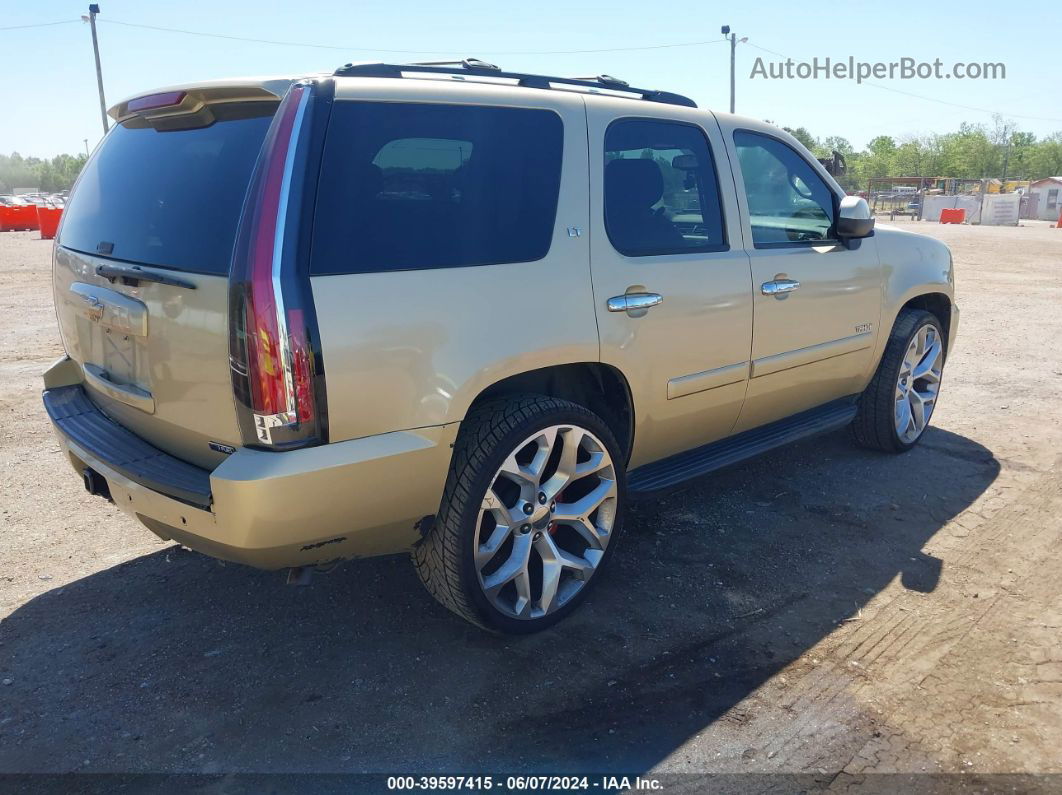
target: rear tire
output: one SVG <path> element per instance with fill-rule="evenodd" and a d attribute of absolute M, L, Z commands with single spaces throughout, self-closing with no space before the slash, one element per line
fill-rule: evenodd
<path fill-rule="evenodd" d="M 570 614 L 580 603 L 611 556 L 622 524 L 626 495 L 624 460 L 612 431 L 600 417 L 578 404 L 556 398 L 527 394 L 487 402 L 471 411 L 459 433 L 439 513 L 432 529 L 412 552 L 414 566 L 428 591 L 442 604 L 462 618 L 490 631 L 523 634 L 543 630 Z"/>
<path fill-rule="evenodd" d="M 936 316 L 924 310 L 903 309 L 897 317 L 875 375 L 859 399 L 858 413 L 850 426 L 851 435 L 859 446 L 893 453 L 906 452 L 917 444 L 927 427 L 938 397 L 945 357 L 943 330 Z"/>

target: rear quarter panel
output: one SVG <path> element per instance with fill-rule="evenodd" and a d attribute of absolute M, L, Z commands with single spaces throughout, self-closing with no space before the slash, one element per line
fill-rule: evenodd
<path fill-rule="evenodd" d="M 392 431 L 426 427 L 461 420 L 478 393 L 510 375 L 554 365 L 598 360 L 598 344 L 587 265 L 578 259 L 550 258 L 538 262 L 439 270 L 315 277 L 311 282 L 318 315 L 327 380 L 330 441 L 336 441 Z M 549 285 L 559 285 L 552 296 Z"/>

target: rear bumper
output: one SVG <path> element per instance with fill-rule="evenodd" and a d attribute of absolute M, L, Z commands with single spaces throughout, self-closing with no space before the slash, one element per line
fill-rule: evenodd
<path fill-rule="evenodd" d="M 44 390 L 43 397 L 45 408 L 58 434 L 96 460 L 106 461 L 108 468 L 128 479 L 154 491 L 201 510 L 209 510 L 211 502 L 210 473 L 162 452 L 120 425 L 110 420 L 92 403 L 83 387 L 78 384 Z"/>
<path fill-rule="evenodd" d="M 386 434 L 282 453 L 239 449 L 210 473 L 157 450 L 102 414 L 76 384 L 47 388 L 43 398 L 64 452 L 78 473 L 89 467 L 105 479 L 115 505 L 135 517 L 156 534 L 212 556 L 267 569 L 327 563 L 338 559 L 396 553 L 409 549 L 420 537 L 421 520 L 436 513 L 445 483 L 457 424 Z"/>

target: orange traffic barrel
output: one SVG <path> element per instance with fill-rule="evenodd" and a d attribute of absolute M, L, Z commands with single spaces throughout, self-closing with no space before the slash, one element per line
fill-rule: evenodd
<path fill-rule="evenodd" d="M 62 208 L 53 207 L 37 206 L 36 211 L 41 239 L 54 239 L 57 231 L 62 212 Z"/>
<path fill-rule="evenodd" d="M 964 223 L 966 213 L 965 208 L 942 208 L 939 223 L 944 224 L 948 223 L 955 224 L 960 224 Z"/>

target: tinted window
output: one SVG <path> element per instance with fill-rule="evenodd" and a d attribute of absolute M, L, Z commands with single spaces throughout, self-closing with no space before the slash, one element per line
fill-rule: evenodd
<path fill-rule="evenodd" d="M 734 136 L 747 198 L 754 243 L 757 247 L 827 240 L 833 238 L 834 208 L 834 194 L 805 159 L 787 145 L 771 137 L 744 131 L 736 131 Z"/>
<path fill-rule="evenodd" d="M 242 117 L 216 121 L 209 126 L 182 130 L 159 131 L 134 120 L 116 126 L 108 135 L 98 153 L 89 161 L 65 210 L 60 244 L 89 254 L 105 250 L 100 244 L 112 244 L 110 256 L 120 260 L 187 271 L 227 275 L 238 222 L 253 167 L 276 105 L 271 103 L 254 108 L 228 106 Z"/>
<path fill-rule="evenodd" d="M 542 110 L 452 105 L 337 101 L 327 135 L 319 184 L 311 268 L 317 274 L 419 269 L 479 265 L 538 260 L 548 253 L 554 227 L 561 170 L 563 123 L 554 112 Z"/>
<path fill-rule="evenodd" d="M 631 256 L 723 250 L 726 245 L 716 174 L 708 143 L 702 131 L 693 126 L 681 123 L 635 119 L 614 121 L 606 132 L 604 182 L 606 230 L 613 245 L 620 253 Z"/>

